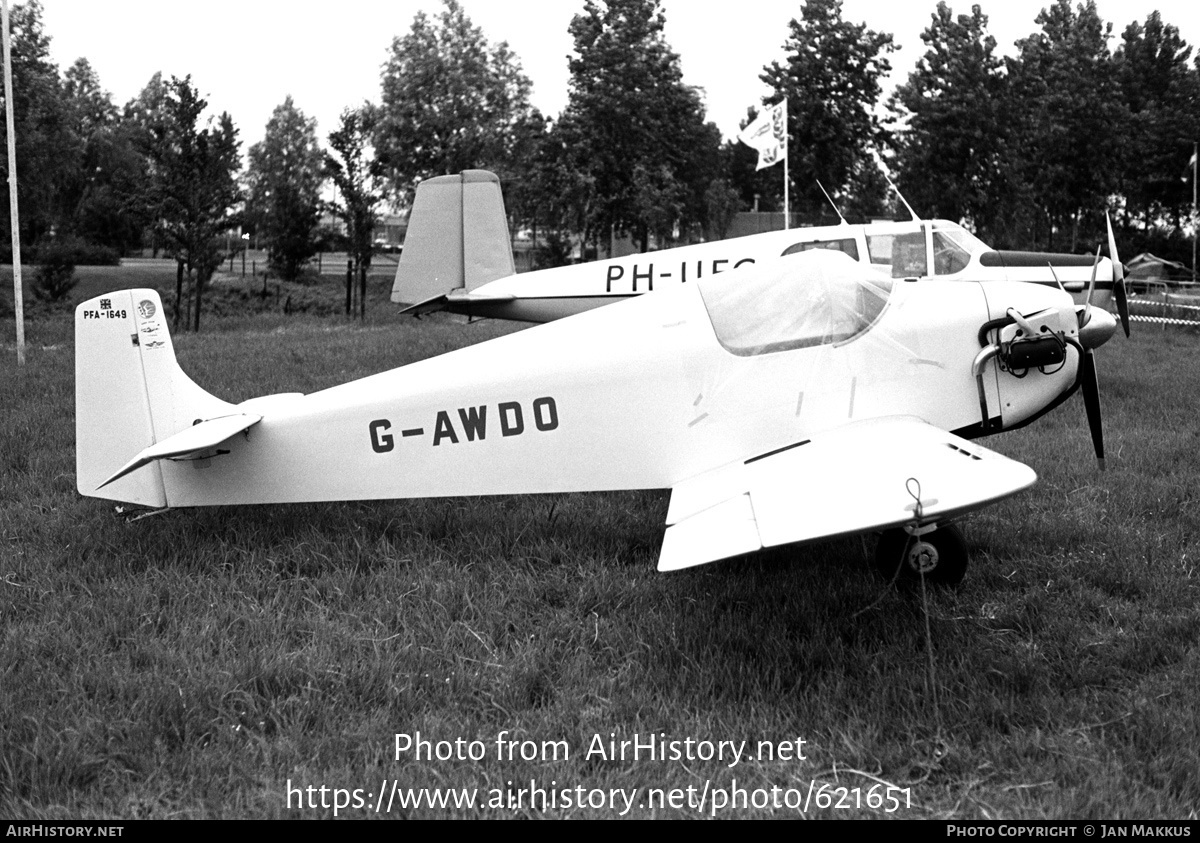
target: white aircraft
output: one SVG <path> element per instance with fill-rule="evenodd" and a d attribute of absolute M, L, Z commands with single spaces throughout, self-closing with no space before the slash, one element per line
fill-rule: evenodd
<path fill-rule="evenodd" d="M 1091 303 L 1107 310 L 1114 295 L 1126 336 L 1129 331 L 1123 266 L 1117 261 L 1083 255 L 993 250 L 958 224 L 941 220 L 894 222 L 816 227 L 777 231 L 558 268 L 516 274 L 499 180 L 491 171 L 473 170 L 425 180 L 418 187 L 391 297 L 393 302 L 411 304 L 404 310 L 417 316 L 440 309 L 473 316 L 544 322 L 648 292 L 668 288 L 780 256 L 815 249 L 841 251 L 862 264 L 897 279 L 994 280 L 1025 281 L 1066 288 L 1083 305 L 1090 276 L 1097 275 Z M 1117 254 L 1109 226 L 1110 255 Z"/>
<path fill-rule="evenodd" d="M 840 253 L 821 250 L 777 259 L 734 274 L 719 273 L 308 395 L 281 393 L 230 405 L 199 388 L 177 365 L 159 296 L 152 290 L 127 290 L 92 299 L 76 311 L 77 482 L 80 493 L 155 508 L 291 502 L 668 488 L 672 493 L 658 568 L 673 570 L 790 543 L 882 529 L 880 563 L 948 582 L 960 580 L 967 562 L 961 534 L 950 519 L 1018 492 L 1036 481 L 1032 469 L 968 440 L 1021 426 L 1050 411 L 1082 384 L 1098 457 L 1103 458 L 1094 349 L 1107 340 L 1117 324 L 1105 310 L 1078 306 L 1059 288 L 1016 282 L 897 281 Z"/>

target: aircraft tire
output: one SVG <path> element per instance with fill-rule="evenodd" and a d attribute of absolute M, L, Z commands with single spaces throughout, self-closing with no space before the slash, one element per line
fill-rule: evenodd
<path fill-rule="evenodd" d="M 919 583 L 923 566 L 926 583 L 951 586 L 960 583 L 965 575 L 968 564 L 968 554 L 965 539 L 957 525 L 948 522 L 925 536 L 910 537 L 904 529 L 892 529 L 881 534 L 875 555 L 875 565 L 880 574 L 890 581 L 895 578 L 901 583 Z"/>

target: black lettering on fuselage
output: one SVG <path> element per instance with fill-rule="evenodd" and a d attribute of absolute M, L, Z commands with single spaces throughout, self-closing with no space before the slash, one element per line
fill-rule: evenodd
<path fill-rule="evenodd" d="M 457 444 L 459 440 L 448 413 L 444 410 L 438 412 L 436 420 L 432 444 L 437 447 L 441 442 L 443 438 L 449 439 L 452 444 Z"/>
<path fill-rule="evenodd" d="M 653 291 L 654 267 L 652 263 L 644 272 L 639 273 L 637 264 L 633 265 L 633 285 L 632 290 L 636 293 L 638 289 L 638 280 L 645 280 L 648 282 L 647 291 Z"/>
<path fill-rule="evenodd" d="M 524 431 L 522 410 L 519 402 L 506 402 L 498 405 L 498 409 L 502 433 L 504 437 L 519 435 Z"/>
<path fill-rule="evenodd" d="M 456 409 L 462 431 L 454 424 L 454 411 L 441 410 L 436 413 L 431 445 L 438 446 L 444 443 L 459 444 L 464 434 L 467 442 L 485 441 L 486 437 L 489 405 L 484 404 Z M 526 432 L 524 409 L 520 401 L 509 401 L 494 405 L 503 437 L 519 436 Z M 556 400 L 549 395 L 534 400 L 531 405 L 533 423 L 538 432 L 557 431 L 560 423 Z M 380 454 L 391 452 L 396 448 L 396 434 L 391 432 L 393 423 L 388 419 L 376 419 L 368 423 L 369 439 L 373 450 Z M 423 437 L 427 428 L 423 427 L 399 428 L 399 435 L 404 438 Z"/>
<path fill-rule="evenodd" d="M 476 407 L 458 408 L 458 414 L 468 441 L 483 440 L 486 435 L 486 404 Z"/>
<path fill-rule="evenodd" d="M 390 429 L 391 426 L 389 421 L 385 419 L 381 419 L 370 422 L 369 428 L 372 448 L 377 453 L 385 453 L 394 449 L 394 440 L 393 436 L 384 432 Z"/>
<path fill-rule="evenodd" d="M 533 401 L 533 410 L 535 425 L 539 431 L 546 432 L 558 428 L 558 416 L 555 400 L 551 397 L 544 397 Z"/>
<path fill-rule="evenodd" d="M 645 282 L 644 291 L 653 291 L 655 280 L 668 280 L 674 278 L 674 270 L 666 271 L 656 267 L 654 263 L 640 265 L 635 263 L 631 267 L 629 291 L 635 294 L 639 292 L 639 282 Z M 712 259 L 709 269 L 709 274 L 717 274 L 729 269 L 729 263 L 733 263 L 732 269 L 736 269 L 748 264 L 752 265 L 757 261 L 752 257 L 745 257 L 737 260 L 722 258 Z M 626 276 L 626 267 L 621 265 L 608 265 L 606 272 L 606 293 L 614 293 L 614 282 L 621 282 Z M 679 265 L 679 277 L 681 283 L 688 283 L 690 263 L 683 260 Z M 705 276 L 705 260 L 695 260 L 694 277 L 697 281 Z M 619 284 L 616 292 L 621 293 L 621 289 Z"/>
<path fill-rule="evenodd" d="M 624 268 L 619 265 L 610 265 L 607 270 L 606 287 L 606 292 L 611 293 L 612 291 L 612 283 L 614 280 L 618 280 L 624 275 Z"/>

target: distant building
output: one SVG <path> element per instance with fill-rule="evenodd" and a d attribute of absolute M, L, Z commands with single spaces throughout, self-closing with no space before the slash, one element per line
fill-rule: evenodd
<path fill-rule="evenodd" d="M 399 251 L 402 247 L 407 229 L 407 215 L 393 211 L 387 211 L 377 217 L 374 233 L 374 245 L 377 250 L 393 252 Z M 330 230 L 340 235 L 346 235 L 346 224 L 341 218 L 329 212 L 325 212 L 321 216 L 318 223 L 320 227 Z"/>
<path fill-rule="evenodd" d="M 381 248 L 390 251 L 398 251 L 402 248 L 407 229 L 407 214 L 401 214 L 393 211 L 389 211 L 382 214 L 378 217 L 374 234 L 374 242 L 377 248 Z"/>
<path fill-rule="evenodd" d="M 1156 282 L 1164 282 L 1171 283 L 1192 280 L 1191 270 L 1183 263 L 1172 261 L 1158 257 L 1148 252 L 1144 252 L 1125 262 L 1128 280 L 1135 286 Z"/>

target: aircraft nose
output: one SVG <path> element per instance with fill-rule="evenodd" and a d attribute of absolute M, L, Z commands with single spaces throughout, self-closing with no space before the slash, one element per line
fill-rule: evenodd
<path fill-rule="evenodd" d="M 1115 318 L 1106 310 L 1096 307 L 1092 307 L 1079 312 L 1080 320 L 1087 319 L 1079 326 L 1079 336 L 1080 344 L 1086 349 L 1094 349 L 1104 344 L 1115 332 L 1117 325 Z"/>

